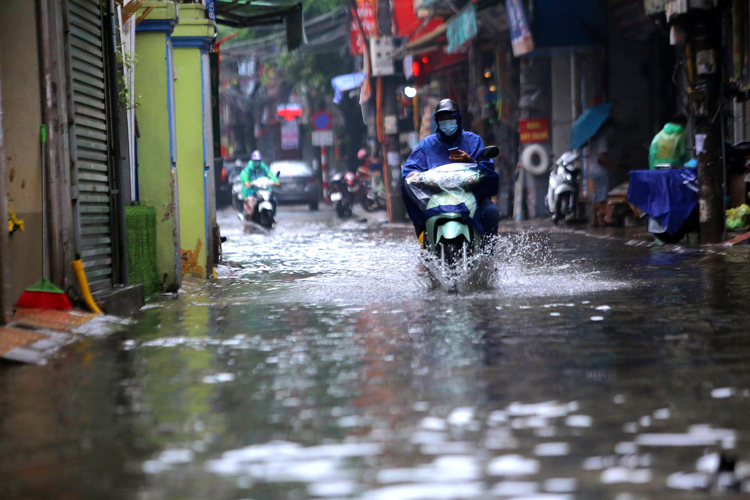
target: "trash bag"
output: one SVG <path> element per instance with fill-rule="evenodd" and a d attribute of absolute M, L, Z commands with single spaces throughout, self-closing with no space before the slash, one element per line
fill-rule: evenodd
<path fill-rule="evenodd" d="M 727 210 L 726 213 L 726 227 L 729 229 L 733 229 L 750 227 L 750 206 L 744 204 L 739 207 Z"/>

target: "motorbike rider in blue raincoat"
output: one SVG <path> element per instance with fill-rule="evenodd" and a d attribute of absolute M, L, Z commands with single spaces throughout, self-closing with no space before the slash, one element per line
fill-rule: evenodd
<path fill-rule="evenodd" d="M 410 194 L 410 190 L 406 187 L 406 177 L 415 172 L 423 172 L 450 163 L 476 163 L 484 176 L 481 182 L 474 190 L 478 206 L 477 214 L 485 237 L 497 235 L 499 223 L 499 209 L 489 198 L 499 192 L 499 178 L 491 160 L 476 161 L 485 146 L 481 138 L 476 134 L 463 130 L 460 111 L 455 102 L 450 99 L 444 99 L 439 102 L 433 115 L 437 124 L 437 132 L 423 139 L 407 159 L 402 172 L 402 192 L 407 211 L 414 225 L 417 236 L 421 239 L 426 227 L 426 222 L 424 214 Z"/>

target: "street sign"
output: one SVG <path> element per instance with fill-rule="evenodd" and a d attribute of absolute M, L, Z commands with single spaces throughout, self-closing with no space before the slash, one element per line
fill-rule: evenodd
<path fill-rule="evenodd" d="M 312 117 L 312 125 L 314 130 L 319 131 L 327 131 L 331 129 L 333 125 L 331 116 L 325 111 L 317 111 Z"/>
<path fill-rule="evenodd" d="M 333 139 L 333 131 L 312 131 L 312 146 L 332 146 L 334 142 Z"/>
<path fill-rule="evenodd" d="M 206 8 L 207 18 L 213 21 L 216 21 L 216 0 L 206 0 L 205 2 Z"/>

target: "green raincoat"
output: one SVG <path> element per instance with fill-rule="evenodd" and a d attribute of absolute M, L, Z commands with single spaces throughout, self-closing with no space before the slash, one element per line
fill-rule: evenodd
<path fill-rule="evenodd" d="M 279 182 L 276 176 L 262 160 L 259 166 L 255 168 L 252 159 L 241 173 L 242 190 L 241 194 L 243 199 L 255 193 L 256 189 L 246 186 L 246 183 L 252 182 L 262 177 L 266 177 L 277 184 Z"/>
<path fill-rule="evenodd" d="M 649 166 L 652 171 L 657 164 L 668 164 L 677 165 L 681 167 L 691 158 L 690 151 L 686 150 L 687 142 L 685 130 L 683 126 L 672 123 L 667 123 L 663 129 L 654 138 L 650 147 L 649 156 Z"/>

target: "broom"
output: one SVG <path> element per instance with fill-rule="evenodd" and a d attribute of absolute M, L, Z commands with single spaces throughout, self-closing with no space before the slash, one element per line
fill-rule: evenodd
<path fill-rule="evenodd" d="M 70 310 L 73 307 L 64 292 L 47 279 L 49 265 L 46 256 L 43 259 L 43 279 L 25 290 L 17 302 L 15 307 L 26 308 Z M 47 136 L 46 131 L 46 127 L 43 123 L 40 128 L 40 136 L 42 152 L 42 177 L 43 227 L 43 245 L 45 253 L 48 245 L 46 203 L 46 140 Z"/>
<path fill-rule="evenodd" d="M 24 308 L 71 310 L 72 306 L 69 300 L 63 291 L 47 279 L 44 278 L 25 290 L 17 302 L 15 307 Z"/>

